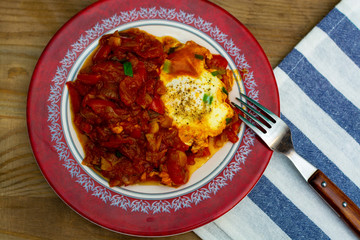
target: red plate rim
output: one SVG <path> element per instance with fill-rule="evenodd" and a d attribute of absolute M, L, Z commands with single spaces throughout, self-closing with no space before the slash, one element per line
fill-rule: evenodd
<path fill-rule="evenodd" d="M 105 228 L 128 235 L 145 236 L 167 236 L 190 231 L 214 220 L 227 212 L 246 196 L 259 180 L 269 162 L 272 152 L 263 145 L 250 131 L 246 130 L 247 143 L 244 149 L 248 152 L 243 161 L 234 158 L 227 168 L 237 164 L 241 171 L 223 171 L 216 179 L 227 177 L 221 188 L 205 192 L 208 188 L 194 197 L 188 194 L 177 199 L 168 199 L 169 204 L 180 201 L 175 207 L 164 204 L 156 208 L 152 206 L 157 202 L 139 200 L 139 208 L 134 207 L 136 200 L 130 198 L 131 204 L 126 198 L 114 193 L 108 189 L 104 190 L 88 179 L 91 186 L 85 186 L 78 174 L 86 178 L 80 167 L 76 166 L 69 151 L 61 152 L 63 145 L 60 122 L 57 118 L 57 96 L 61 95 L 61 87 L 72 62 L 76 60 L 85 45 L 90 44 L 85 36 L 96 34 L 96 29 L 111 30 L 111 28 L 134 20 L 149 19 L 164 19 L 172 21 L 179 21 L 204 32 L 212 37 L 220 37 L 216 40 L 227 50 L 240 50 L 242 55 L 230 53 L 231 57 L 238 57 L 233 62 L 246 68 L 243 78 L 248 94 L 278 115 L 280 111 L 278 91 L 272 69 L 262 48 L 249 31 L 235 18 L 225 10 L 214 4 L 204 0 L 197 1 L 185 0 L 177 1 L 176 7 L 167 0 L 152 1 L 148 0 L 136 1 L 125 1 L 107 0 L 94 3 L 70 19 L 53 37 L 42 54 L 35 68 L 29 88 L 27 104 L 27 122 L 29 136 L 34 155 L 41 170 L 47 181 L 62 200 L 83 217 Z M 227 176 L 228 172 L 234 175 Z M 150 202 L 150 206 L 145 205 Z"/>

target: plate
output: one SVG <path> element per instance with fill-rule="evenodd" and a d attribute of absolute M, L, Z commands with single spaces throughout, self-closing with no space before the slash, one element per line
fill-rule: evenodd
<path fill-rule="evenodd" d="M 239 134 L 240 140 L 236 145 L 228 143 L 205 164 L 194 173 L 187 184 L 178 188 L 171 188 L 164 186 L 138 185 L 110 188 L 105 180 L 95 172 L 81 164 L 84 153 L 72 125 L 69 107 L 69 98 L 65 82 L 74 80 L 86 57 L 93 51 L 102 35 L 135 27 L 142 29 L 156 36 L 172 36 L 183 42 L 192 40 L 204 46 L 214 53 L 219 53 L 227 59 L 235 77 L 241 76 L 242 80 L 236 84 L 230 94 L 232 100 L 242 92 L 257 100 L 275 113 L 279 114 L 279 100 L 277 87 L 271 67 L 262 49 L 250 32 L 237 20 L 223 9 L 209 2 L 185 0 L 177 1 L 176 6 L 165 0 L 155 1 L 144 0 L 138 1 L 108 0 L 95 3 L 79 13 L 70 20 L 59 30 L 46 47 L 37 64 L 30 83 L 27 106 L 27 121 L 30 140 L 36 160 L 45 178 L 60 198 L 74 210 L 87 219 L 105 228 L 124 234 L 140 236 L 166 236 L 190 231 L 214 220 L 227 212 L 246 196 L 260 178 L 268 163 L 272 153 L 243 125 Z"/>

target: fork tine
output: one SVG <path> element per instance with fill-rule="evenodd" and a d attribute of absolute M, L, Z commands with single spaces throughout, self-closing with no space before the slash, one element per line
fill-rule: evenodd
<path fill-rule="evenodd" d="M 238 105 L 232 102 L 233 105 L 240 110 L 247 116 L 257 123 L 260 126 L 265 130 L 269 128 L 259 120 L 252 115 L 248 112 Z M 252 129 L 254 130 L 254 128 L 258 129 L 257 127 L 252 124 L 247 120 L 246 120 L 248 123 L 252 125 Z M 240 120 L 247 119 L 245 118 L 240 115 L 238 116 L 242 119 Z"/>
<path fill-rule="evenodd" d="M 277 116 L 269 110 L 254 100 L 242 93 L 240 93 L 242 97 L 243 97 L 256 106 L 260 109 L 265 112 L 275 121 L 272 122 L 274 122 L 278 119 L 280 118 Z"/>
<path fill-rule="evenodd" d="M 250 122 L 250 121 L 239 114 L 240 115 L 238 115 L 241 120 L 249 127 L 258 135 L 261 136 L 265 134 L 257 127 Z M 238 107 L 235 103 L 234 105 L 237 107 Z"/>
<path fill-rule="evenodd" d="M 269 119 L 257 110 L 251 106 L 249 105 L 241 99 L 239 98 L 235 98 L 238 100 L 244 105 L 251 110 L 267 123 L 271 126 L 275 123 Z"/>

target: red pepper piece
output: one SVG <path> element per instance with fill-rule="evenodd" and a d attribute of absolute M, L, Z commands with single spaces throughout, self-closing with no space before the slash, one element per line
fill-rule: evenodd
<path fill-rule="evenodd" d="M 224 130 L 225 133 L 227 137 L 230 142 L 235 143 L 239 140 L 239 138 L 235 132 L 233 131 L 231 131 L 233 130 L 228 128 Z"/>
<path fill-rule="evenodd" d="M 77 80 L 85 84 L 94 85 L 101 79 L 101 75 L 97 74 L 92 74 L 82 73 L 77 75 Z"/>
<path fill-rule="evenodd" d="M 239 128 L 240 128 L 241 123 L 239 120 L 237 121 L 231 125 L 231 128 L 235 133 L 239 132 Z"/>
<path fill-rule="evenodd" d="M 68 88 L 71 102 L 72 110 L 75 114 L 76 113 L 80 111 L 81 100 L 81 97 L 77 90 L 76 89 L 73 84 L 73 82 L 67 82 L 66 84 Z"/>
<path fill-rule="evenodd" d="M 113 148 L 117 148 L 126 143 L 130 144 L 134 144 L 134 142 L 135 142 L 133 138 L 124 138 L 118 135 L 112 135 L 107 142 L 101 142 L 100 145 L 104 147 Z"/>
<path fill-rule="evenodd" d="M 104 45 L 100 46 L 94 55 L 92 59 L 94 61 L 92 62 L 97 62 L 102 61 L 107 59 L 111 51 L 111 47 L 108 45 Z"/>
<path fill-rule="evenodd" d="M 181 151 L 175 150 L 174 151 L 170 151 L 168 154 L 167 162 L 166 162 L 169 175 L 171 179 L 175 184 L 179 185 L 184 184 L 188 181 L 189 177 L 189 173 L 186 167 L 187 161 L 187 157 L 185 153 Z"/>
<path fill-rule="evenodd" d="M 210 61 L 209 59 L 208 66 L 211 68 L 222 69 L 226 69 L 226 68 L 228 64 L 228 63 L 226 59 L 220 55 L 216 54 L 214 54 L 212 59 Z"/>
<path fill-rule="evenodd" d="M 151 103 L 149 107 L 152 110 L 160 114 L 164 114 L 165 112 L 165 107 L 162 101 L 158 95 L 155 95 L 152 102 Z"/>
<path fill-rule="evenodd" d="M 87 101 L 87 105 L 90 106 L 93 111 L 98 114 L 99 113 L 103 113 L 105 108 L 108 107 L 110 107 L 114 109 L 116 108 L 116 104 L 110 101 L 101 99 L 91 99 Z"/>

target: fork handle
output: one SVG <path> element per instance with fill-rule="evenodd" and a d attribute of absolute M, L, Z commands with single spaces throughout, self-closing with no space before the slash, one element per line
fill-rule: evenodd
<path fill-rule="evenodd" d="M 308 182 L 316 191 L 334 210 L 352 229 L 360 237 L 360 210 L 358 206 L 346 195 L 320 170 L 317 170 L 308 180 Z"/>

